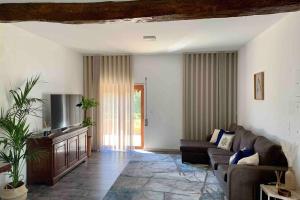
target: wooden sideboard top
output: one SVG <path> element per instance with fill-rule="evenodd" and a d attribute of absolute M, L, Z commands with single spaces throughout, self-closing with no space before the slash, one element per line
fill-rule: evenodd
<path fill-rule="evenodd" d="M 4 163 L 0 162 L 0 173 L 6 172 L 10 170 L 11 169 L 11 165 L 7 163 Z"/>
<path fill-rule="evenodd" d="M 60 130 L 56 130 L 51 133 L 50 135 L 46 136 L 45 136 L 42 134 L 36 134 L 32 136 L 29 140 L 35 140 L 47 142 L 51 142 L 55 143 L 70 137 L 75 136 L 83 132 L 85 132 L 89 129 L 86 127 L 74 127 L 64 132 Z"/>

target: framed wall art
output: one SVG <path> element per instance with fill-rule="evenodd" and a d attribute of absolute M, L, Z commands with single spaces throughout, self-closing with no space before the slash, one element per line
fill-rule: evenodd
<path fill-rule="evenodd" d="M 254 99 L 257 100 L 264 100 L 264 72 L 262 72 L 254 74 Z"/>

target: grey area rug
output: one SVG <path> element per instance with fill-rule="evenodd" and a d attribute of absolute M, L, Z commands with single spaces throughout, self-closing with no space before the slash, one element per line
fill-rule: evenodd
<path fill-rule="evenodd" d="M 206 165 L 194 165 L 182 164 L 181 161 L 180 155 L 156 154 L 136 154 L 131 160 L 117 179 L 104 198 L 104 200 L 209 200 L 224 200 L 224 194 L 211 170 Z"/>

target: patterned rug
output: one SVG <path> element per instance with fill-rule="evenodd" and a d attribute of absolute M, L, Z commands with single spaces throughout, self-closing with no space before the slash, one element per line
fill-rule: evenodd
<path fill-rule="evenodd" d="M 104 200 L 209 200 L 224 200 L 224 194 L 216 178 L 208 167 L 204 165 L 194 165 L 182 164 L 181 161 L 180 155 L 158 154 L 135 154 L 131 160 L 117 179 L 104 198 Z"/>

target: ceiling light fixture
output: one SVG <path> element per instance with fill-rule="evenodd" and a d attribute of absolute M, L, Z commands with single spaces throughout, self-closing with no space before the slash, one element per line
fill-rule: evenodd
<path fill-rule="evenodd" d="M 156 36 L 152 35 L 147 35 L 149 36 L 143 36 L 143 39 L 147 41 L 156 41 Z"/>

